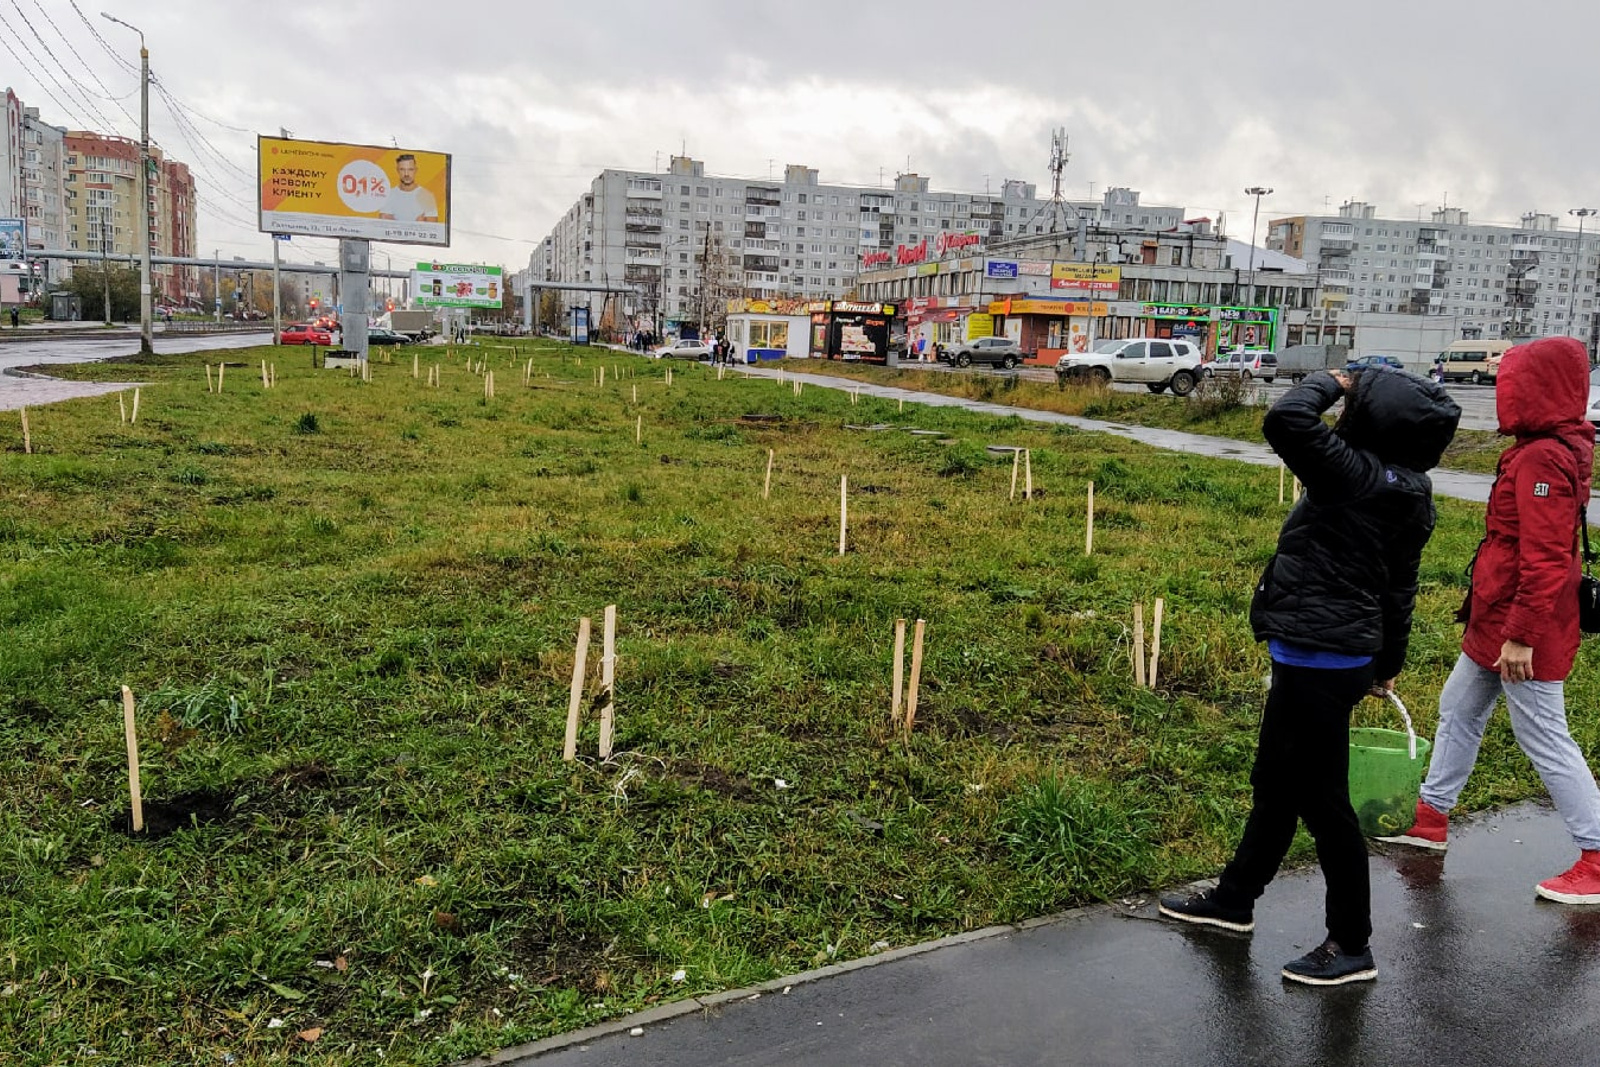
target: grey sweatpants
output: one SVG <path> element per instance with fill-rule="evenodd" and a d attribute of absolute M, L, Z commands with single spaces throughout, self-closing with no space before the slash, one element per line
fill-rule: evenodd
<path fill-rule="evenodd" d="M 1476 760 L 1486 726 L 1499 697 L 1504 694 L 1516 740 L 1540 776 L 1576 844 L 1583 850 L 1600 850 L 1600 789 L 1582 751 L 1571 737 L 1566 720 L 1563 682 L 1535 681 L 1504 683 L 1498 672 L 1480 667 L 1463 653 L 1458 660 L 1440 695 L 1440 716 L 1427 777 L 1421 788 L 1421 798 L 1438 811 L 1447 813 L 1457 802 Z"/>

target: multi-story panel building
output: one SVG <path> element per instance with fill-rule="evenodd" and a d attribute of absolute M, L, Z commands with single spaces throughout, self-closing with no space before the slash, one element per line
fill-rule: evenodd
<path fill-rule="evenodd" d="M 25 148 L 23 134 L 25 106 L 11 89 L 7 88 L 4 101 L 5 105 L 3 120 L 0 124 L 0 217 L 9 218 L 23 217 L 22 166 Z"/>
<path fill-rule="evenodd" d="M 29 251 L 65 248 L 65 128 L 54 126 L 42 121 L 37 108 L 27 107 L 24 112 L 22 179 L 22 193 Z M 39 264 L 43 281 L 65 272 L 61 265 L 42 259 Z"/>
<path fill-rule="evenodd" d="M 140 252 L 139 227 L 144 211 L 138 201 L 139 142 L 129 139 L 73 130 L 65 135 L 67 249 L 110 253 L 115 256 L 132 256 Z M 194 256 L 196 244 L 196 201 L 193 181 L 185 164 L 164 159 L 158 149 L 152 147 L 152 178 L 148 205 L 152 255 Z M 152 264 L 152 286 L 159 296 L 172 301 L 184 301 L 197 293 L 193 268 Z"/>
<path fill-rule="evenodd" d="M 1516 226 L 1472 224 L 1466 211 L 1456 208 L 1439 208 L 1427 221 L 1382 219 L 1372 205 L 1352 200 L 1341 207 L 1337 215 L 1280 217 L 1269 224 L 1268 247 L 1308 261 L 1320 273 L 1323 310 L 1449 317 L 1455 324 L 1454 336 L 1513 339 L 1562 334 L 1579 337 L 1593 348 L 1600 317 L 1595 306 L 1596 266 L 1600 234 L 1580 234 L 1562 229 L 1557 216 L 1530 212 Z"/>
<path fill-rule="evenodd" d="M 947 247 L 981 248 L 989 242 L 1050 231 L 1056 206 L 1027 182 L 1009 180 L 994 194 L 934 191 L 927 177 L 904 173 L 889 187 L 823 183 L 816 168 L 788 165 L 782 177 L 765 180 L 707 175 L 702 161 L 674 156 L 666 172 L 607 170 L 598 175 L 530 258 L 529 279 L 634 286 L 638 293 L 623 310 L 637 322 L 702 322 L 732 296 L 820 298 L 853 290 L 862 271 L 920 254 L 932 259 Z M 1172 229 L 1183 220 L 1181 208 L 1141 206 L 1137 191 L 1115 187 L 1099 201 L 1065 203 L 1061 209 L 1070 216 L 1083 215 L 1093 227 L 1146 230 Z"/>

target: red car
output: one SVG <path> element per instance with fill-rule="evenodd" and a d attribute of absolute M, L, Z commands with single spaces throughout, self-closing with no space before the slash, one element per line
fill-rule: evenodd
<path fill-rule="evenodd" d="M 332 346 L 332 336 L 329 331 L 320 327 L 302 323 L 284 326 L 280 333 L 281 345 L 297 345 L 306 344 Z"/>

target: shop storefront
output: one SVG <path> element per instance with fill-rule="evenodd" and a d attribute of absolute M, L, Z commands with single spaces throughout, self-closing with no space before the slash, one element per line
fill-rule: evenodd
<path fill-rule="evenodd" d="M 891 325 L 896 313 L 896 305 L 836 300 L 808 304 L 810 328 L 809 354 L 813 357 L 881 364 L 888 363 L 890 347 Z"/>
<path fill-rule="evenodd" d="M 1245 307 L 1146 303 L 1140 306 L 1140 317 L 1144 323 L 1143 336 L 1190 340 L 1199 346 L 1208 358 L 1214 357 L 1219 349 L 1225 350 L 1240 346 L 1252 348 L 1277 348 L 1279 344 L 1278 330 L 1280 318 L 1278 309 Z"/>
<path fill-rule="evenodd" d="M 988 314 L 995 319 L 994 333 L 1011 337 L 1033 355 L 1024 361 L 1029 364 L 1053 366 L 1059 357 L 1068 352 L 1087 352 L 1095 340 L 1103 336 L 1100 325 L 1108 313 L 1108 304 L 1100 301 L 1081 301 L 1008 298 L 988 304 Z"/>
<path fill-rule="evenodd" d="M 804 358 L 808 355 L 810 319 L 804 302 L 792 300 L 759 300 L 737 299 L 728 302 L 726 334 L 733 351 L 732 358 L 735 363 L 751 363 L 788 358 Z"/>

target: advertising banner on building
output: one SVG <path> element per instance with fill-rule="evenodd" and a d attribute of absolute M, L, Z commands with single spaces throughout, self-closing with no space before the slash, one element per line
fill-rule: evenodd
<path fill-rule="evenodd" d="M 1054 263 L 1051 272 L 1051 285 L 1053 289 L 1068 289 L 1116 292 L 1119 288 L 1121 280 L 1121 266 L 1062 263 Z"/>
<path fill-rule="evenodd" d="M 264 232 L 447 246 L 450 242 L 450 156 L 441 152 L 264 137 L 258 139 L 259 228 Z"/>
<path fill-rule="evenodd" d="M 1019 264 L 1014 261 L 1005 261 L 989 260 L 986 265 L 985 275 L 989 278 L 1004 279 L 1013 279 L 1019 277 Z"/>
<path fill-rule="evenodd" d="M 415 305 L 426 308 L 442 307 L 498 309 L 502 307 L 504 288 L 502 267 L 464 264 L 444 264 L 436 263 L 418 263 L 412 273 L 412 289 Z"/>
<path fill-rule="evenodd" d="M 1031 261 L 1023 260 L 1018 263 L 1019 274 L 1025 276 L 1050 276 L 1052 272 L 1052 263 L 1048 261 Z"/>
<path fill-rule="evenodd" d="M 966 325 L 966 340 L 970 341 L 976 339 L 994 336 L 994 316 L 986 313 L 973 313 L 967 316 Z"/>
<path fill-rule="evenodd" d="M 0 218 L 0 260 L 20 260 L 26 258 L 26 221 L 21 218 Z"/>

